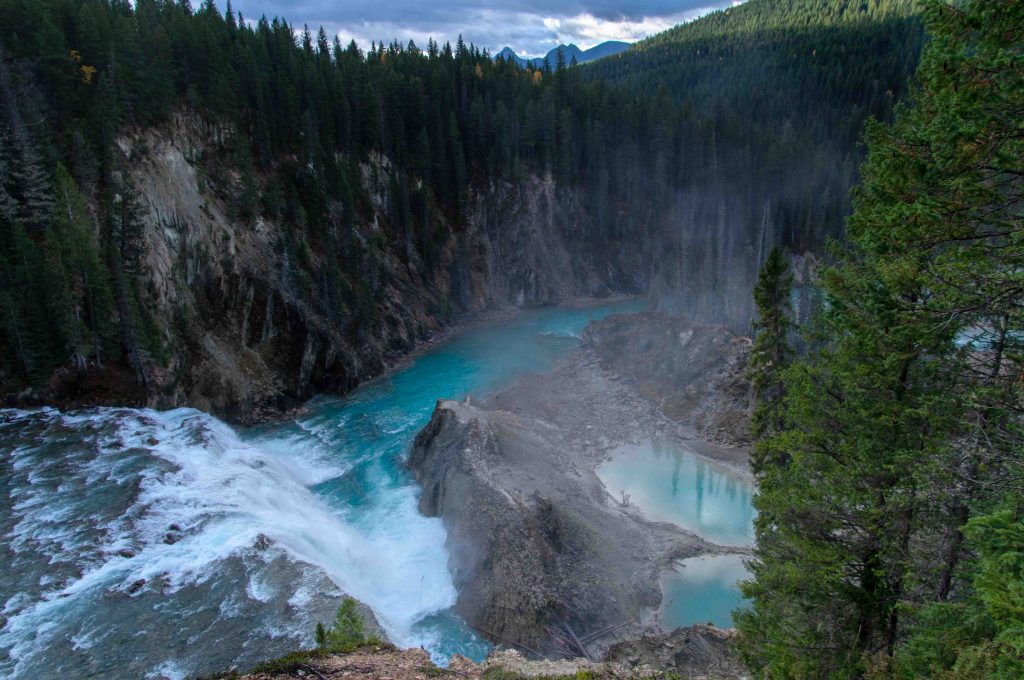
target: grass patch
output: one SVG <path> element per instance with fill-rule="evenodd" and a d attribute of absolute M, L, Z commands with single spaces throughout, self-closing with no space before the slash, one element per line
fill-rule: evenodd
<path fill-rule="evenodd" d="M 365 622 L 358 609 L 358 603 L 352 598 L 345 597 L 330 628 L 318 622 L 315 633 L 317 649 L 295 651 L 278 658 L 258 663 L 253 668 L 251 672 L 269 674 L 293 674 L 301 670 L 309 670 L 314 662 L 332 654 L 346 654 L 362 649 L 371 649 L 375 651 L 395 648 L 375 635 L 367 635 Z"/>
<path fill-rule="evenodd" d="M 253 667 L 252 672 L 256 673 L 277 674 L 292 674 L 299 670 L 304 670 L 311 662 L 324 657 L 326 653 L 319 649 L 313 650 L 302 650 L 290 653 L 278 658 L 262 662 Z"/>
<path fill-rule="evenodd" d="M 582 669 L 573 674 L 560 675 L 554 676 L 529 676 L 513 671 L 502 668 L 492 668 L 485 671 L 483 675 L 484 680 L 593 680 L 595 677 L 591 671 Z"/>
<path fill-rule="evenodd" d="M 316 639 L 319 650 L 330 653 L 349 653 L 361 647 L 369 645 L 379 646 L 384 644 L 382 640 L 376 636 L 367 634 L 365 622 L 358 609 L 358 603 L 353 598 L 345 597 L 337 612 L 333 624 L 329 629 L 319 622 L 316 628 Z"/>

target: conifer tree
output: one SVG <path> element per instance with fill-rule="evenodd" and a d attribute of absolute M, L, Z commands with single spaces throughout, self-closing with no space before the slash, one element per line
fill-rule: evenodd
<path fill-rule="evenodd" d="M 84 369 L 89 358 L 102 365 L 113 329 L 111 323 L 114 313 L 113 298 L 109 285 L 109 274 L 100 257 L 96 235 L 90 224 L 90 217 L 85 201 L 67 170 L 59 165 L 54 186 L 55 209 L 54 217 L 48 229 L 45 247 L 51 290 L 51 307 L 67 358 L 77 369 Z"/>
<path fill-rule="evenodd" d="M 22 114 L 18 99 L 18 93 L 5 57 L 5 53 L 0 48 L 0 118 L 9 132 L 5 137 L 12 150 L 7 156 L 10 181 L 9 189 L 16 198 L 17 218 L 22 225 L 37 232 L 43 229 L 50 216 L 52 202 L 49 190 L 50 178 L 40 151 L 40 146 L 34 138 Z"/>
<path fill-rule="evenodd" d="M 930 39 L 918 75 L 921 84 L 892 126 L 872 125 L 868 135 L 868 158 L 848 226 L 849 245 L 821 275 L 827 298 L 811 353 L 784 372 L 786 428 L 762 442 L 765 453 L 789 456 L 788 466 L 770 466 L 759 480 L 756 556 L 744 591 L 754 602 L 751 610 L 737 614 L 742 653 L 753 671 L 770 677 L 985 678 L 1018 677 L 1021 669 L 1024 582 L 1019 557 L 1024 500 L 1024 390 L 1019 379 L 1022 372 L 1024 246 L 1020 196 L 1024 195 L 1024 148 L 1018 114 L 1024 104 L 1023 5 L 1011 0 L 972 0 L 954 5 L 936 0 L 925 3 Z"/>
<path fill-rule="evenodd" d="M 770 252 L 760 272 L 754 295 L 758 316 L 754 323 L 755 339 L 749 362 L 751 382 L 756 403 L 752 419 L 753 434 L 757 440 L 784 430 L 782 376 L 791 359 L 792 351 L 789 344 L 789 337 L 792 327 L 790 302 L 793 278 L 788 261 L 779 248 L 775 247 Z M 752 464 L 756 473 L 761 471 L 766 462 L 756 453 Z"/>
<path fill-rule="evenodd" d="M 122 176 L 114 176 L 116 192 L 112 197 L 108 212 L 107 261 L 111 272 L 113 296 L 117 314 L 123 350 L 140 384 L 148 389 L 151 385 L 151 373 L 153 362 L 150 339 L 147 335 L 147 313 L 138 298 L 137 279 L 143 253 L 140 213 L 137 195 L 129 179 Z"/>

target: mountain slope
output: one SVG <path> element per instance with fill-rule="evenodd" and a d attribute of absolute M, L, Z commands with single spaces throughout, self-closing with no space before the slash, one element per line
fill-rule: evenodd
<path fill-rule="evenodd" d="M 922 29 L 911 0 L 873 0 L 857 3 L 846 0 L 750 0 L 740 6 L 718 11 L 635 44 L 633 49 L 587 68 L 588 76 L 649 93 L 664 92 L 712 115 L 746 118 L 756 109 L 756 120 L 777 128 L 788 122 L 844 144 L 856 143 L 861 134 L 857 121 L 867 114 L 886 118 L 913 73 L 922 44 Z"/>
<path fill-rule="evenodd" d="M 603 172 L 644 177 L 629 155 L 635 147 L 647 149 L 646 108 L 627 107 L 602 88 L 580 84 L 574 72 L 536 77 L 463 44 L 428 47 L 426 53 L 395 44 L 365 52 L 319 35 L 299 34 L 283 20 L 246 23 L 206 2 L 194 13 L 186 3 L 57 0 L 40 4 L 1 0 L 0 9 L 0 390 L 13 403 L 193 405 L 234 420 L 248 420 L 326 391 L 345 392 L 460 314 L 502 304 L 550 304 L 569 297 L 641 290 L 646 284 L 645 250 L 623 245 L 645 242 L 649 195 L 604 190 L 588 159 L 601 158 Z M 624 136 L 587 136 L 583 130 L 626 128 Z"/>
<path fill-rule="evenodd" d="M 665 235 L 665 265 L 654 276 L 656 292 L 666 308 L 704 315 L 723 314 L 717 319 L 735 325 L 749 310 L 735 310 L 737 296 L 753 287 L 756 265 L 774 244 L 796 253 L 821 254 L 828 238 L 842 238 L 844 220 L 852 208 L 848 196 L 863 156 L 859 143 L 866 119 L 889 120 L 914 71 L 923 41 L 922 25 L 911 0 L 825 0 L 751 0 L 739 6 L 716 12 L 642 41 L 627 51 L 581 68 L 584 79 L 622 87 L 661 100 L 667 112 L 676 103 L 704 122 L 689 129 L 690 138 L 665 140 L 688 148 L 677 182 L 675 228 Z M 802 257 L 797 274 L 806 281 L 814 260 Z M 809 309 L 808 289 L 802 286 L 799 314 Z M 745 268 L 744 259 L 756 264 Z"/>
<path fill-rule="evenodd" d="M 368 53 L 278 21 L 245 22 L 207 2 L 196 12 L 187 3 L 57 0 L 44 3 L 0 0 L 0 342 L 0 392 L 18 394 L 28 385 L 63 403 L 193 404 L 236 419 L 303 400 L 318 391 L 345 391 L 460 313 L 500 304 L 543 304 L 582 294 L 650 290 L 663 304 L 745 332 L 752 316 L 751 291 L 762 252 L 773 243 L 812 253 L 840 229 L 860 155 L 851 140 L 868 114 L 887 116 L 913 62 L 914 20 L 879 18 L 820 28 L 814 3 L 752 1 L 751 8 L 794 7 L 784 21 L 813 28 L 806 38 L 822 46 L 792 57 L 790 42 L 751 36 L 756 27 L 727 12 L 690 24 L 683 32 L 723 36 L 721 47 L 747 56 L 707 62 L 672 49 L 637 52 L 672 56 L 679 68 L 643 62 L 647 77 L 627 78 L 635 50 L 575 68 L 527 71 L 468 45 L 377 45 Z M 695 77 L 690 91 L 666 79 L 676 71 Z M 766 84 L 765 63 L 785 66 Z M 804 282 L 814 259 L 808 255 L 798 273 Z M 903 30 L 910 43 L 883 39 Z M 863 41 L 879 52 L 866 61 Z"/>

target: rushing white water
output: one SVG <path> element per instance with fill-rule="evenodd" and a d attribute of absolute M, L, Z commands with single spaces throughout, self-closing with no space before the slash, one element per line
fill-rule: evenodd
<path fill-rule="evenodd" d="M 0 411 L 0 551 L 9 557 L 1 574 L 0 676 L 9 677 L 182 677 L 252 664 L 311 643 L 316 621 L 328 621 L 344 592 L 370 605 L 390 638 L 399 645 L 427 647 L 440 662 L 456 651 L 479 659 L 488 647 L 449 611 L 457 596 L 448 570 L 442 523 L 417 513 L 418 488 L 402 465 L 413 436 L 427 422 L 436 399 L 495 389 L 527 371 L 544 370 L 573 347 L 586 322 L 614 310 L 608 307 L 590 310 L 547 310 L 529 313 L 511 323 L 477 329 L 420 357 L 411 366 L 344 399 L 318 399 L 303 420 L 240 433 L 214 418 L 194 410 L 92 409 L 75 413 Z"/>
<path fill-rule="evenodd" d="M 11 657 L 2 670 L 16 676 L 71 664 L 77 652 L 103 647 L 102 656 L 86 654 L 100 672 L 113 672 L 125 662 L 115 645 L 127 636 L 165 636 L 167 625 L 187 616 L 207 617 L 210 603 L 219 609 L 203 629 L 217 628 L 218 621 L 243 618 L 273 637 L 291 637 L 289 647 L 306 638 L 288 630 L 305 617 L 302 610 L 252 621 L 248 610 L 256 603 L 267 605 L 284 595 L 300 604 L 317 579 L 297 562 L 321 568 L 341 590 L 379 604 L 380 617 L 389 633 L 401 642 L 416 611 L 397 602 L 389 593 L 403 591 L 402 569 L 407 567 L 381 544 L 357 532 L 317 499 L 308 486 L 341 472 L 315 456 L 286 456 L 242 441 L 230 427 L 191 408 L 167 412 L 101 409 L 68 416 L 55 411 L 11 415 L 1 431 L 32 432 L 31 442 L 12 448 L 4 476 L 12 511 L 4 542 L 14 556 L 13 567 L 22 572 L 21 587 L 5 601 L 0 643 Z M 432 583 L 424 606 L 429 612 L 449 605 L 455 593 L 444 575 L 443 531 L 437 522 L 422 518 L 416 528 L 424 558 L 442 565 L 439 583 Z M 233 589 L 232 598 L 203 602 L 201 594 Z M 141 644 L 142 656 L 159 657 L 162 652 L 159 645 Z M 131 600 L 155 600 L 150 608 L 131 606 Z M 284 571 L 297 579 L 278 589 Z M 35 585 L 25 578 L 34 572 L 39 577 Z M 278 559 L 287 554 L 287 568 Z M 170 676 L 169 666 L 157 664 Z M 137 616 L 119 620 L 131 611 Z"/>

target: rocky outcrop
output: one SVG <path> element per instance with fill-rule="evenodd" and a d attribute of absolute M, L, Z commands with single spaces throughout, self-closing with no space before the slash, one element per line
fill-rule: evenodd
<path fill-rule="evenodd" d="M 574 445 L 560 437 L 558 428 L 502 410 L 486 410 L 464 403 L 441 400 L 428 426 L 417 437 L 408 464 L 423 487 L 420 508 L 425 514 L 442 518 L 448 531 L 450 566 L 459 594 L 456 611 L 489 638 L 545 654 L 595 652 L 605 641 L 587 646 L 587 635 L 612 627 L 639 621 L 642 614 L 660 603 L 658 576 L 673 560 L 705 552 L 714 547 L 670 524 L 648 522 L 634 507 L 614 501 Z"/>
<path fill-rule="evenodd" d="M 734 679 L 749 677 L 744 668 L 731 649 L 737 635 L 734 630 L 721 628 L 708 624 L 698 624 L 690 627 L 676 629 L 670 632 L 650 632 L 633 639 L 617 643 L 610 648 L 605 657 L 608 662 L 633 669 L 637 677 L 648 676 L 640 669 L 652 669 L 696 680 L 703 678 L 718 680 Z"/>
<path fill-rule="evenodd" d="M 602 662 L 579 658 L 557 660 L 529 659 L 516 650 L 504 649 L 496 650 L 479 664 L 457 654 L 452 656 L 446 670 L 435 666 L 428 654 L 422 649 L 399 650 L 387 645 L 368 645 L 349 654 L 300 653 L 266 665 L 269 669 L 243 676 L 244 680 L 277 680 L 299 676 L 404 680 L 426 680 L 443 676 L 455 676 L 469 680 L 493 678 L 513 680 L 583 677 L 593 680 L 636 680 L 657 677 L 663 673 L 678 674 L 690 680 L 716 680 L 739 679 L 747 676 L 728 646 L 733 637 L 732 633 L 710 626 L 699 625 L 662 635 L 652 634 L 616 645 Z"/>
<path fill-rule="evenodd" d="M 351 270 L 333 272 L 323 254 L 312 251 L 290 226 L 257 208 L 257 217 L 243 217 L 239 207 L 241 180 L 231 161 L 233 130 L 192 113 L 180 112 L 159 128 L 129 131 L 118 140 L 119 162 L 137 195 L 144 242 L 140 294 L 164 349 L 154 360 L 144 395 L 123 379 L 123 366 L 97 369 L 102 375 L 61 374 L 53 379 L 48 393 L 28 396 L 65 405 L 117 402 L 164 407 L 190 405 L 237 422 L 254 421 L 297 405 L 318 392 L 344 392 L 388 367 L 394 360 L 459 316 L 502 305 L 543 305 L 578 296 L 590 296 L 643 288 L 643 281 L 630 272 L 645 271 L 627 257 L 600 252 L 575 236 L 590 217 L 574 192 L 558 185 L 551 177 L 528 176 L 515 183 L 499 181 L 473 188 L 457 222 L 434 206 L 418 219 L 432 226 L 433 260 L 427 263 L 393 224 L 392 175 L 399 172 L 386 158 L 374 154 L 362 163 L 361 206 L 353 226 L 329 219 L 330 238 L 350 245 Z M 338 282 L 333 294 L 324 282 L 330 275 Z M 327 206 L 340 214 L 345 206 Z"/>
<path fill-rule="evenodd" d="M 627 497 L 613 497 L 596 476 L 595 468 L 624 445 L 647 439 L 671 441 L 717 459 L 743 475 L 748 452 L 742 447 L 709 445 L 696 438 L 695 431 L 731 434 L 746 428 L 749 388 L 744 377 L 748 342 L 720 327 L 700 326 L 656 314 L 629 314 L 590 323 L 583 346 L 548 373 L 524 376 L 514 385 L 478 403 L 439 400 L 430 423 L 419 433 L 407 463 L 423 487 L 419 508 L 428 515 L 441 517 L 446 527 L 451 570 L 460 594 L 455 610 L 493 642 L 517 645 L 544 655 L 598 654 L 614 642 L 645 632 L 640 620 L 661 602 L 658 575 L 676 559 L 706 553 L 736 551 L 709 543 L 670 524 L 649 522 Z M 673 401 L 671 390 L 681 390 L 683 396 Z"/>
<path fill-rule="evenodd" d="M 700 436 L 713 442 L 731 445 L 744 445 L 750 442 L 749 419 L 754 405 L 747 373 L 747 362 L 752 345 L 749 339 L 735 334 L 723 326 L 699 324 L 661 313 L 651 312 L 638 314 L 617 314 L 589 324 L 584 334 L 584 345 L 595 355 L 602 366 L 629 381 L 639 393 L 657 405 L 661 411 L 674 420 L 692 426 Z"/>

